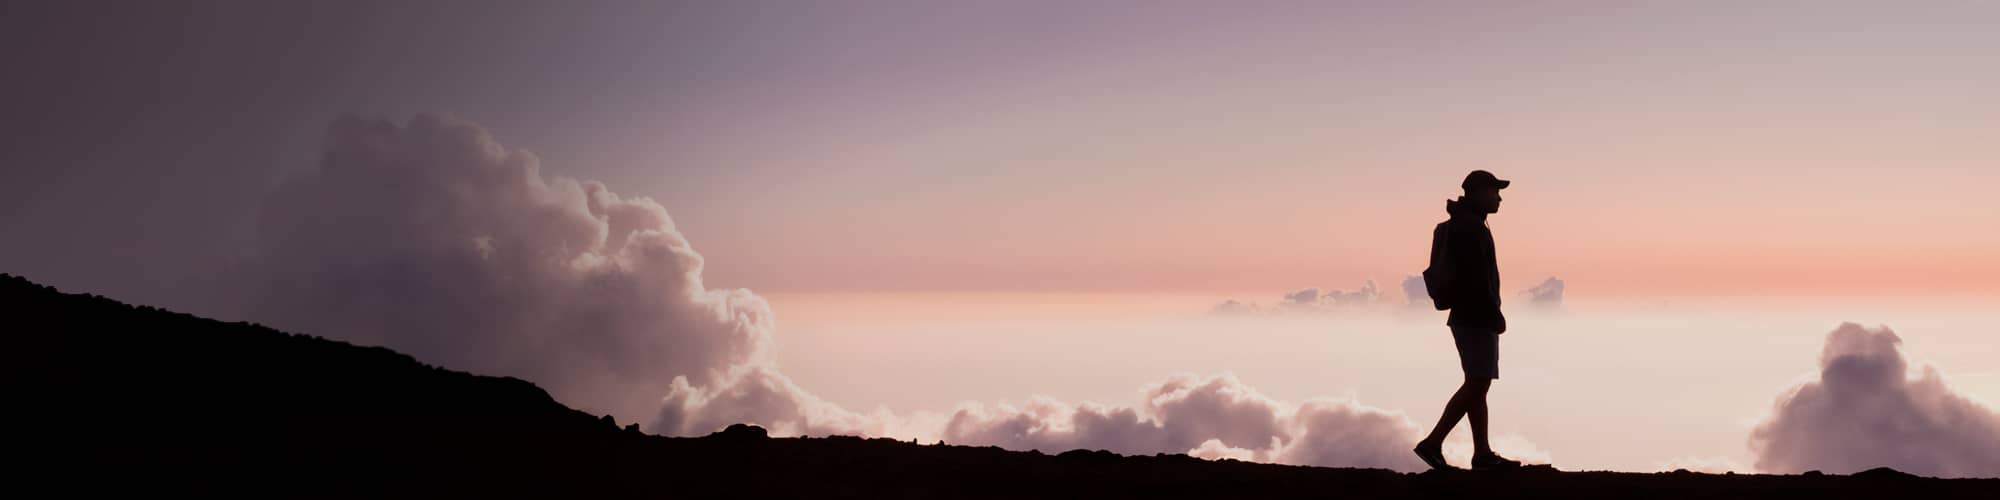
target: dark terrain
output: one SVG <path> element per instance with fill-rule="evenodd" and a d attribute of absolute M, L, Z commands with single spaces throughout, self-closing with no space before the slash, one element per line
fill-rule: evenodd
<path fill-rule="evenodd" d="M 10 498 L 95 497 L 110 494 L 288 497 L 834 497 L 867 498 L 1012 497 L 1299 497 L 1712 498 L 2000 498 L 2000 479 L 1929 479 L 1881 468 L 1853 475 L 1722 475 L 1675 473 L 1562 472 L 1543 468 L 1500 473 L 1470 472 L 1407 474 L 1384 470 L 1323 468 L 1203 460 L 1180 455 L 1128 456 L 1081 449 L 1054 455 L 986 447 L 923 445 L 886 438 L 767 438 L 761 428 L 741 425 L 700 438 L 658 438 L 561 405 L 540 388 L 518 379 L 479 376 L 426 365 L 397 352 L 115 302 L 95 295 L 70 295 L 9 275 L 0 275 L 0 304 L 4 304 L 8 467 L 4 490 Z"/>

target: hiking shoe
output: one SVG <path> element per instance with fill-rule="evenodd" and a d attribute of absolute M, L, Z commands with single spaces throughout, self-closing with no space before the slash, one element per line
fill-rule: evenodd
<path fill-rule="evenodd" d="M 1521 462 L 1502 457 L 1496 454 L 1489 453 L 1482 455 L 1475 455 L 1471 461 L 1471 468 L 1474 470 L 1492 470 L 1511 469 L 1520 468 Z"/>
<path fill-rule="evenodd" d="M 1433 469 L 1438 470 L 1451 470 L 1456 468 L 1448 464 L 1444 458 L 1441 451 L 1441 444 L 1434 444 L 1428 445 L 1420 442 L 1412 451 L 1426 464 Z"/>

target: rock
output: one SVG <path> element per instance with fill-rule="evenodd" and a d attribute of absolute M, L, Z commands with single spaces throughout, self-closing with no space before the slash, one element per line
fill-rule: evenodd
<path fill-rule="evenodd" d="M 1887 467 L 1877 467 L 1853 474 L 1854 477 L 1903 479 L 1915 478 L 1919 476 Z"/>
<path fill-rule="evenodd" d="M 1059 458 L 1074 459 L 1101 460 L 1114 460 L 1122 456 L 1107 450 L 1099 449 L 1094 450 L 1078 448 L 1063 452 L 1057 455 Z"/>
<path fill-rule="evenodd" d="M 769 438 L 767 430 L 759 426 L 741 423 L 733 424 L 722 430 L 704 437 L 728 442 L 755 442 L 764 440 Z"/>

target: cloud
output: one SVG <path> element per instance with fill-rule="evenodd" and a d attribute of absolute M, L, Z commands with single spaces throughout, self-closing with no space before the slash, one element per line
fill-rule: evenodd
<path fill-rule="evenodd" d="M 1278 303 L 1282 306 L 1309 306 L 1318 304 L 1321 293 L 1319 288 L 1313 287 L 1286 293 Z"/>
<path fill-rule="evenodd" d="M 1845 322 L 1828 334 L 1821 357 L 1819 377 L 1795 386 L 1777 398 L 1771 412 L 1754 428 L 1749 440 L 1757 469 L 1767 472 L 1792 473 L 1816 469 L 1831 473 L 1850 473 L 1881 466 L 1922 475 L 1942 477 L 2000 477 L 2000 414 L 1951 390 L 1936 367 L 1927 365 L 1911 374 L 1899 346 L 1903 340 L 1887 327 L 1868 328 Z"/>
<path fill-rule="evenodd" d="M 1552 276 L 1534 286 L 1524 290 L 1520 294 L 1525 297 L 1530 305 L 1540 307 L 1556 307 L 1562 305 L 1564 296 L 1565 282 Z"/>
<path fill-rule="evenodd" d="M 1419 427 L 1404 415 L 1361 405 L 1352 401 L 1317 399 L 1307 401 L 1289 415 L 1287 429 L 1297 437 L 1274 450 L 1278 462 L 1303 465 L 1379 467 L 1408 471 L 1422 470 L 1426 468 L 1411 451 L 1412 445 L 1422 437 Z"/>
<path fill-rule="evenodd" d="M 1373 279 L 1368 279 L 1360 288 L 1350 291 L 1334 289 L 1319 293 L 1316 298 L 1310 295 L 1300 295 L 1309 292 L 1318 292 L 1317 288 L 1311 288 L 1294 293 L 1287 298 L 1294 296 L 1305 299 L 1297 304 L 1304 306 L 1332 306 L 1363 305 L 1372 304 L 1378 301 L 1380 297 L 1379 287 Z"/>
<path fill-rule="evenodd" d="M 935 439 L 942 420 L 928 411 L 899 416 L 883 407 L 866 414 L 850 411 L 811 394 L 769 365 L 744 365 L 733 368 L 726 379 L 707 386 L 696 386 L 685 377 L 676 376 L 648 430 L 665 435 L 703 435 L 737 423 L 753 423 L 765 427 L 774 435 L 787 436 L 833 434 Z"/>
<path fill-rule="evenodd" d="M 1125 454 L 1183 453 L 1210 459 L 1222 458 L 1301 465 L 1386 468 L 1413 472 L 1426 468 L 1409 450 L 1424 435 L 1419 426 L 1401 413 L 1374 408 L 1349 399 L 1317 398 L 1295 403 L 1269 399 L 1227 372 L 1206 377 L 1182 373 L 1141 389 L 1138 407 L 1086 403 L 1071 405 L 1046 397 L 1033 397 L 1023 406 L 967 403 L 952 415 L 942 434 L 946 442 L 1057 452 L 1078 448 L 1107 450 Z M 1512 436 L 1495 441 L 1497 450 L 1545 463 L 1548 453 Z M 1452 444 L 1452 455 L 1463 464 L 1471 449 L 1461 434 Z"/>
<path fill-rule="evenodd" d="M 1305 313 L 1315 313 L 1350 310 L 1375 306 L 1381 302 L 1381 292 L 1376 282 L 1371 279 L 1365 281 L 1362 286 L 1354 290 L 1326 289 L 1315 287 L 1304 288 L 1283 294 L 1273 306 L 1266 307 L 1253 302 L 1248 303 L 1230 299 L 1211 307 L 1210 314 L 1225 315 L 1247 315 Z"/>
<path fill-rule="evenodd" d="M 1112 406 L 1094 403 L 1071 405 L 1043 396 L 1032 397 L 1022 408 L 1004 404 L 991 407 L 977 403 L 963 404 L 952 416 L 943 430 L 943 438 L 949 442 L 1057 452 L 1079 448 L 1109 450 L 1122 453 L 1182 453 L 1213 439 L 1226 447 L 1266 449 L 1272 441 L 1289 439 L 1279 424 L 1277 403 L 1238 383 L 1233 376 L 1225 375 L 1204 379 L 1184 373 L 1142 388 L 1141 407 Z"/>
<path fill-rule="evenodd" d="M 1246 303 L 1233 299 L 1229 299 L 1212 307 L 1210 313 L 1217 315 L 1249 315 L 1263 313 L 1262 309 L 1256 305 L 1251 303 Z"/>
<path fill-rule="evenodd" d="M 1422 307 L 1429 308 L 1432 304 L 1425 281 L 1421 274 L 1412 274 L 1405 277 L 1401 284 L 1401 288 L 1405 297 L 1407 305 L 1411 307 Z"/>
<path fill-rule="evenodd" d="M 1519 294 L 1532 306 L 1546 308 L 1556 308 L 1563 304 L 1565 288 L 1565 282 L 1557 277 L 1551 276 L 1534 286 L 1523 290 Z M 1407 305 L 1411 307 L 1427 307 L 1431 305 L 1426 283 L 1421 274 L 1413 274 L 1405 277 L 1401 286 Z"/>
<path fill-rule="evenodd" d="M 420 115 L 405 125 L 346 116 L 331 124 L 318 168 L 286 180 L 263 200 L 255 256 L 244 264 L 251 318 L 288 329 L 394 348 L 431 363 L 476 372 L 516 376 L 538 383 L 568 404 L 628 421 L 651 421 L 662 397 L 682 386 L 716 386 L 746 379 L 735 367 L 769 365 L 775 322 L 767 302 L 749 291 L 706 289 L 700 275 L 704 262 L 658 203 L 643 197 L 624 197 L 595 182 L 543 176 L 534 154 L 502 147 L 480 127 L 448 116 Z"/>
<path fill-rule="evenodd" d="M 1189 456 L 1211 460 L 1233 459 L 1243 461 L 1251 461 L 1256 460 L 1258 455 L 1257 451 L 1243 448 L 1230 447 L 1222 443 L 1220 439 L 1210 439 L 1185 453 Z"/>
<path fill-rule="evenodd" d="M 1218 315 L 1280 315 L 1290 313 L 1309 313 L 1352 310 L 1381 304 L 1385 301 L 1376 282 L 1371 279 L 1355 290 L 1324 289 L 1315 287 L 1300 289 L 1284 294 L 1273 306 L 1265 307 L 1253 302 L 1248 303 L 1231 299 L 1213 306 L 1209 312 Z M 1564 301 L 1565 281 L 1552 276 L 1534 286 L 1519 292 L 1531 306 L 1545 308 L 1558 308 Z M 1429 309 L 1431 303 L 1424 278 L 1419 274 L 1410 274 L 1403 279 L 1400 286 L 1406 307 Z"/>
<path fill-rule="evenodd" d="M 405 124 L 346 116 L 331 124 L 318 167 L 286 180 L 266 197 L 259 213 L 255 252 L 237 269 L 249 318 L 288 330 L 389 347 L 451 369 L 519 377 L 540 385 L 565 404 L 644 425 L 656 435 L 701 435 L 741 421 L 766 426 L 775 435 L 842 434 L 927 439 L 1058 452 L 1080 447 L 1129 453 L 1186 452 L 1305 464 L 1419 468 L 1408 451 L 1417 427 L 1399 414 L 1331 398 L 1289 403 L 1270 400 L 1227 374 L 1203 378 L 1184 373 L 1144 387 L 1141 405 L 1070 404 L 1035 396 L 1023 407 L 966 402 L 950 413 L 849 410 L 813 395 L 782 373 L 771 352 L 776 333 L 775 315 L 766 301 L 745 289 L 708 289 L 701 281 L 704 259 L 682 235 L 661 205 L 647 198 L 618 195 L 602 184 L 543 174 L 534 154 L 505 148 L 478 126 L 446 115 L 419 115 Z M 1300 306 L 1371 302 L 1378 295 L 1372 282 L 1357 291 L 1293 293 Z"/>

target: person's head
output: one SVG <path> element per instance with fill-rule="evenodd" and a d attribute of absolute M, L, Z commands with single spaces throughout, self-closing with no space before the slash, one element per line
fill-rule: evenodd
<path fill-rule="evenodd" d="M 1461 186 L 1464 191 L 1463 200 L 1474 208 L 1484 213 L 1497 213 L 1501 200 L 1500 190 L 1510 185 L 1511 181 L 1499 179 L 1489 172 L 1482 170 L 1475 170 L 1468 174 L 1462 182 Z"/>

